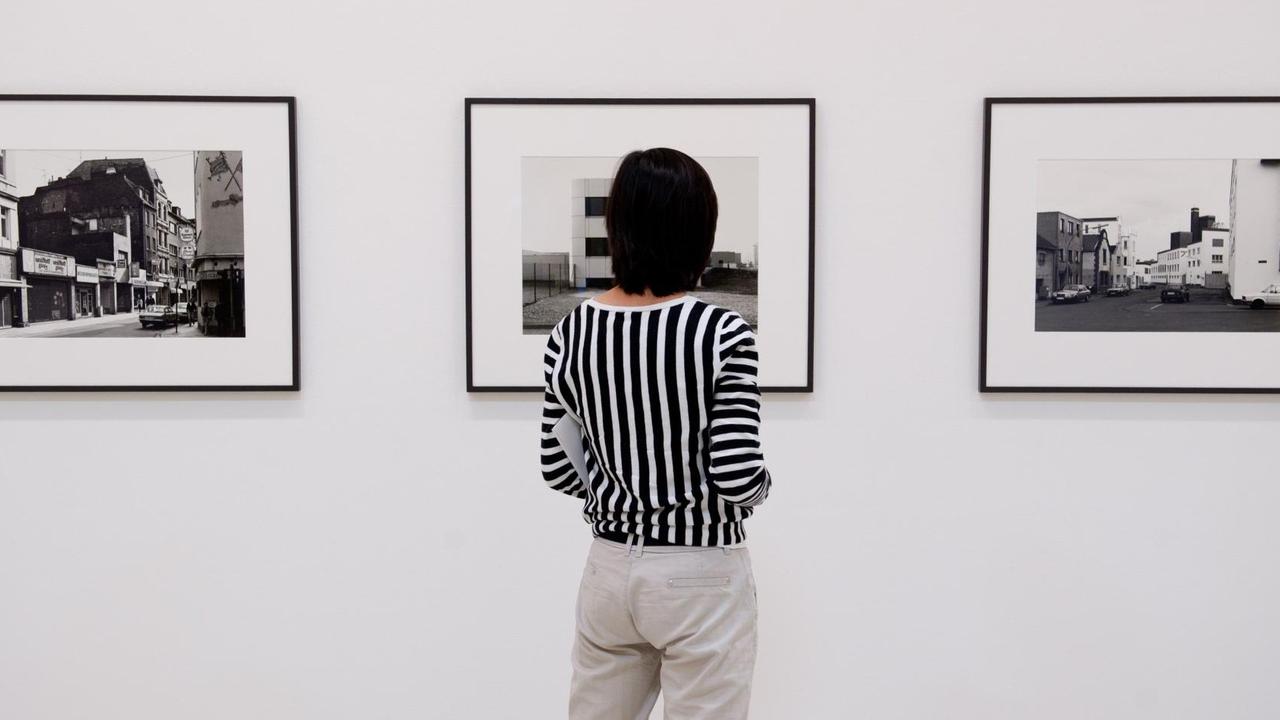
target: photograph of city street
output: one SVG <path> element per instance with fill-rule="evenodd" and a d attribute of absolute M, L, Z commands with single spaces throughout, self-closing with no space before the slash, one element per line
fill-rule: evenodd
<path fill-rule="evenodd" d="M 525 335 L 547 334 L 558 320 L 587 298 L 603 292 L 613 285 L 611 259 L 605 229 L 605 205 L 614 173 L 621 157 L 526 157 L 522 159 L 522 274 L 522 327 Z M 702 278 L 692 294 L 708 302 L 738 311 L 758 332 L 759 159 L 752 157 L 697 157 L 710 176 L 717 193 L 719 212 L 714 246 Z"/>
<path fill-rule="evenodd" d="M 1280 159 L 1170 159 L 1042 160 L 1037 163 L 1035 282 L 1035 331 L 1048 332 L 1280 332 Z"/>
<path fill-rule="evenodd" d="M 27 338 L 200 338 L 245 336 L 243 166 L 241 151 L 58 149 L 0 149 L 0 340 Z"/>

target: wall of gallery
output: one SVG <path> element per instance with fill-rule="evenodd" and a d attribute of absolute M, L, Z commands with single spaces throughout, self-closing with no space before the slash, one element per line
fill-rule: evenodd
<path fill-rule="evenodd" d="M 1021 2 L 517 2 L 423 3 L 383 0 L 309 7 L 242 0 L 194 4 L 136 0 L 126 6 L 80 1 L 8 6 L 0 92 L 291 94 L 298 96 L 303 388 L 301 394 L 18 394 L 0 398 L 0 716 L 28 720 L 562 718 L 575 594 L 589 539 L 576 502 L 544 489 L 535 466 L 539 397 L 464 392 L 463 103 L 464 96 L 810 96 L 818 98 L 816 393 L 766 396 L 764 443 L 776 486 L 749 528 L 761 613 L 753 718 L 1269 718 L 1280 703 L 1280 583 L 1275 398 L 1221 396 L 982 396 L 977 392 L 982 100 L 985 95 L 1276 94 L 1278 4 L 1254 0 Z"/>

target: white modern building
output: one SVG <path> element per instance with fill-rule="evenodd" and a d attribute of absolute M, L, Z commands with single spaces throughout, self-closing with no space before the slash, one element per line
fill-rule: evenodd
<path fill-rule="evenodd" d="M 1157 253 L 1156 264 L 1151 267 L 1151 280 L 1156 284 L 1187 284 L 1187 269 L 1186 264 L 1189 248 L 1171 248 Z"/>
<path fill-rule="evenodd" d="M 1280 159 L 1234 159 L 1232 165 L 1230 196 L 1230 229 L 1227 245 L 1228 262 L 1227 269 L 1230 292 L 1233 298 L 1238 298 L 1247 293 L 1255 293 L 1273 283 L 1280 282 Z"/>
<path fill-rule="evenodd" d="M 1135 287 L 1146 287 L 1154 284 L 1153 269 L 1158 262 L 1154 260 L 1143 260 L 1135 262 L 1134 271 L 1134 277 Z"/>
<path fill-rule="evenodd" d="M 580 288 L 593 287 L 610 288 L 614 282 L 605 224 L 605 204 L 612 182 L 609 178 L 575 179 L 572 183 L 572 229 L 569 259 L 570 273 L 573 285 Z"/>
<path fill-rule="evenodd" d="M 1229 230 L 1225 228 L 1204 227 L 1200 231 L 1203 240 L 1191 244 L 1186 248 L 1185 263 L 1185 280 L 1186 284 L 1210 288 L 1225 288 L 1227 283 L 1227 250 Z"/>

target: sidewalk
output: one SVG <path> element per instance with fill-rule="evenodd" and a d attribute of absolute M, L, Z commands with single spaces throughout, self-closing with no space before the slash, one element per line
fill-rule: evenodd
<path fill-rule="evenodd" d="M 57 320 L 35 323 L 20 328 L 14 327 L 0 329 L 0 338 L 19 337 L 49 337 L 67 333 L 123 324 L 127 322 L 138 324 L 136 312 L 111 315 L 104 314 L 100 317 L 84 317 L 73 320 Z"/>
<path fill-rule="evenodd" d="M 195 326 L 179 323 L 176 334 L 174 326 L 154 327 L 145 329 L 141 327 L 137 311 L 99 317 L 84 317 L 73 320 L 58 320 L 35 323 L 21 328 L 0 328 L 0 339 L 25 337 L 40 338 L 67 337 L 152 337 L 156 336 L 179 337 L 203 337 Z"/>

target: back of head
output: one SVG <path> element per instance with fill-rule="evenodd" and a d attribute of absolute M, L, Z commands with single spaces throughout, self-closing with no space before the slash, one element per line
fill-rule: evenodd
<path fill-rule="evenodd" d="M 614 277 L 627 293 L 643 293 L 647 287 L 654 295 L 662 296 L 693 289 L 704 271 L 713 246 L 718 213 L 717 198 L 709 176 L 703 167 L 688 155 L 669 147 L 632 152 L 623 158 L 613 182 L 606 206 L 606 224 Z"/>

